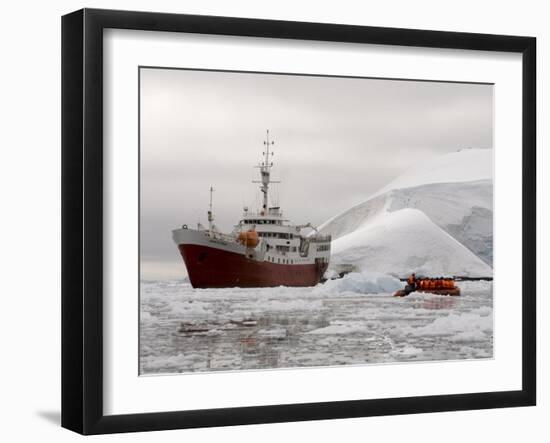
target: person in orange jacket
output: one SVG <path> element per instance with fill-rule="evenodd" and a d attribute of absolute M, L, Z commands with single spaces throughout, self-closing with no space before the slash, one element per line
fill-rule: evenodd
<path fill-rule="evenodd" d="M 407 286 L 404 290 L 408 293 L 407 294 L 414 291 L 416 288 L 416 278 L 415 273 L 412 273 L 407 279 Z"/>

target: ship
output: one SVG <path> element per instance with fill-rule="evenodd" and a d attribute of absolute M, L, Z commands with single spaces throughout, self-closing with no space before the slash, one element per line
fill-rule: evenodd
<path fill-rule="evenodd" d="M 261 205 L 256 211 L 244 206 L 241 218 L 230 233 L 221 233 L 214 224 L 213 199 L 213 187 L 210 187 L 210 200 L 208 212 L 208 228 L 197 222 L 196 230 L 185 224 L 172 231 L 172 236 L 183 259 L 191 285 L 195 288 L 268 287 L 284 286 L 299 287 L 314 286 L 320 282 L 329 265 L 331 244 L 331 235 L 321 235 L 311 223 L 296 225 L 285 219 L 280 206 L 269 206 L 269 188 L 271 183 L 281 183 L 271 180 L 271 170 L 273 166 L 273 143 L 267 130 L 262 160 L 257 166 L 261 179 L 252 183 L 258 183 L 262 194 Z"/>

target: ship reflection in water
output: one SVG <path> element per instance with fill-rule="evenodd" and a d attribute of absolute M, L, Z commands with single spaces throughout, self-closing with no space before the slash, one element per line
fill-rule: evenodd
<path fill-rule="evenodd" d="M 463 296 L 459 297 L 413 295 L 399 300 L 388 294 L 360 294 L 349 292 L 328 295 L 319 290 L 320 286 L 312 288 L 236 288 L 195 290 L 187 282 L 141 282 L 140 374 L 148 374 L 245 370 L 416 361 L 492 358 L 493 353 L 492 282 L 461 282 Z"/>

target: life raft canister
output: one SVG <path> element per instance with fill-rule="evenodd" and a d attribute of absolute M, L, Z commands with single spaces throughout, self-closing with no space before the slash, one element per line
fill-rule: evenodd
<path fill-rule="evenodd" d="M 249 248 L 255 248 L 259 243 L 259 238 L 258 233 L 254 230 L 252 229 L 247 231 L 239 233 L 237 240 L 246 247 Z"/>

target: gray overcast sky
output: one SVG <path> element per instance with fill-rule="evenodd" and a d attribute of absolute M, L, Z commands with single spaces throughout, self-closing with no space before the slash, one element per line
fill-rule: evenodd
<path fill-rule="evenodd" d="M 415 163 L 420 167 L 424 159 L 465 147 L 491 148 L 493 134 L 493 86 L 487 85 L 220 72 L 142 68 L 140 74 L 141 210 L 141 243 L 142 277 L 147 278 L 183 277 L 186 273 L 178 252 L 171 239 L 171 230 L 185 223 L 194 226 L 200 220 L 205 225 L 210 186 L 215 187 L 214 200 L 215 224 L 228 232 L 239 219 L 245 204 L 254 210 L 260 200 L 258 187 L 250 181 L 258 178 L 258 169 L 253 168 L 261 159 L 266 128 L 275 140 L 273 178 L 283 182 L 272 187 L 272 196 L 276 197 L 287 217 L 295 223 L 311 222 L 318 225 L 330 217 L 360 202 Z"/>

